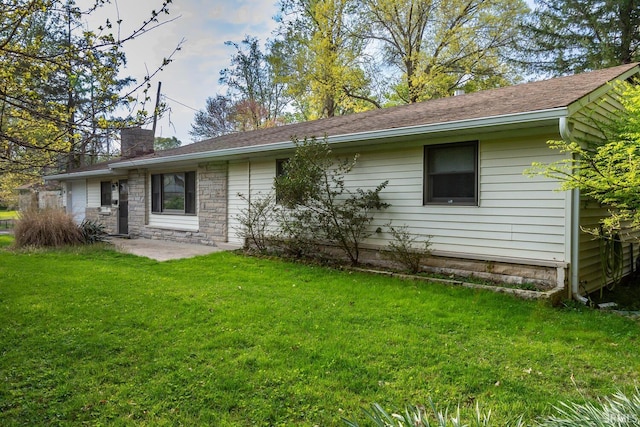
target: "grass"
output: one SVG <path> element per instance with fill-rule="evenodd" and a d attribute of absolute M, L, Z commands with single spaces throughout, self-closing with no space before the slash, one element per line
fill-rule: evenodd
<path fill-rule="evenodd" d="M 341 419 L 361 417 L 361 409 L 376 401 L 386 408 L 426 402 L 429 396 L 440 405 L 461 406 L 462 411 L 474 411 L 476 403 L 490 409 L 497 426 L 522 414 L 529 420 L 550 413 L 557 401 L 581 401 L 630 389 L 638 383 L 640 370 L 639 323 L 616 315 L 581 309 L 555 309 L 540 303 L 517 300 L 507 295 L 314 267 L 224 253 L 162 263 L 117 252 L 103 246 L 62 250 L 14 252 L 7 250 L 11 237 L 0 235 L 0 425 L 115 425 L 326 426 L 343 425 Z"/>
<path fill-rule="evenodd" d="M 12 229 L 14 225 L 14 221 L 18 218 L 18 212 L 14 210 L 12 211 L 6 211 L 0 210 L 0 231 L 3 229 Z"/>
<path fill-rule="evenodd" d="M 0 220 L 11 219 L 17 219 L 18 217 L 18 212 L 14 210 L 10 211 L 6 211 L 0 210 Z"/>

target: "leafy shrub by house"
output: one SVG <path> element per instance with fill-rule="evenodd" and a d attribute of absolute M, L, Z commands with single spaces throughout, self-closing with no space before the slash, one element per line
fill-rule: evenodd
<path fill-rule="evenodd" d="M 19 218 L 16 222 L 14 230 L 15 242 L 16 247 L 54 247 L 79 244 L 83 243 L 84 239 L 82 231 L 75 222 L 71 215 L 60 209 L 49 208 L 41 210 L 32 209 L 21 213 Z"/>
<path fill-rule="evenodd" d="M 412 273 L 416 273 L 420 271 L 421 265 L 431 252 L 429 250 L 430 242 L 428 237 L 422 242 L 418 242 L 418 236 L 410 233 L 407 226 L 395 227 L 389 225 L 389 229 L 394 239 L 387 245 L 387 248 L 382 252 L 385 257 L 395 263 L 399 264 Z"/>
<path fill-rule="evenodd" d="M 387 181 L 381 183 L 373 189 L 364 190 L 359 188 L 352 190 L 345 185 L 345 175 L 352 171 L 356 164 L 358 155 L 340 162 L 336 159 L 326 141 L 318 141 L 313 138 L 302 141 L 293 140 L 296 145 L 295 154 L 284 164 L 284 174 L 275 178 L 275 188 L 279 203 L 285 208 L 284 225 L 281 229 L 284 233 L 284 239 L 296 242 L 312 241 L 317 244 L 330 243 L 341 249 L 353 265 L 358 263 L 362 241 L 371 235 L 370 225 L 376 211 L 386 208 L 390 205 L 381 200 L 380 193 L 387 186 Z"/>
<path fill-rule="evenodd" d="M 244 240 L 244 249 L 254 248 L 262 253 L 267 253 L 272 239 L 272 230 L 278 209 L 275 202 L 275 196 L 271 193 L 267 195 L 258 197 L 250 198 L 238 192 L 238 196 L 247 203 L 247 207 L 242 209 L 237 217 L 240 224 L 238 228 L 238 235 Z"/>

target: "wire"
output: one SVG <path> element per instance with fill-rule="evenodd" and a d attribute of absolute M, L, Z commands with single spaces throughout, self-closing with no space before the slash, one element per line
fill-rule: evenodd
<path fill-rule="evenodd" d="M 163 98 L 167 99 L 180 105 L 184 107 L 192 110 L 198 112 L 199 110 L 189 106 L 181 102 L 171 98 L 163 94 Z"/>

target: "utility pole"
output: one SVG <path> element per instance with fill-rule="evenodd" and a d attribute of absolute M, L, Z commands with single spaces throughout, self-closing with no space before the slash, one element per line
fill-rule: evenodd
<path fill-rule="evenodd" d="M 161 82 L 158 82 L 158 86 L 157 93 L 156 101 L 154 111 L 153 126 L 152 128 L 153 134 L 154 139 L 155 137 L 156 126 L 158 113 L 160 99 L 161 89 Z"/>

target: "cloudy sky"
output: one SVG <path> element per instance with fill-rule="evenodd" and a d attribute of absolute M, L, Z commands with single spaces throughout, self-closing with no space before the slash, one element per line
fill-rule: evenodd
<path fill-rule="evenodd" d="M 256 36 L 263 42 L 270 37 L 276 25 L 273 19 L 277 9 L 274 0 L 175 0 L 169 5 L 171 14 L 162 16 L 167 22 L 139 37 L 124 44 L 128 64 L 122 71 L 122 76 L 131 76 L 141 81 L 147 73 L 153 72 L 166 56 L 170 56 L 176 46 L 184 40 L 181 50 L 173 55 L 173 62 L 152 80 L 151 93 L 154 103 L 158 82 L 162 83 L 163 100 L 171 110 L 157 123 L 156 136 L 168 137 L 175 136 L 185 144 L 191 142 L 189 134 L 195 111 L 204 108 L 207 97 L 224 92 L 218 83 L 219 71 L 228 65 L 233 48 L 225 45 L 225 41 L 239 42 L 247 35 Z M 107 18 L 114 22 L 120 18 L 122 22 L 120 30 L 121 38 L 125 36 L 150 16 L 150 11 L 160 9 L 161 0 L 116 0 L 102 8 L 89 24 L 93 27 Z"/>
<path fill-rule="evenodd" d="M 126 69 L 122 70 L 123 76 L 132 76 L 141 81 L 147 73 L 155 70 L 165 57 L 169 56 L 177 45 L 184 39 L 181 50 L 174 55 L 173 60 L 152 82 L 151 94 L 154 101 L 158 83 L 162 82 L 163 100 L 171 110 L 157 123 L 156 136 L 169 137 L 175 136 L 185 144 L 191 142 L 189 134 L 195 111 L 204 108 L 206 98 L 225 91 L 218 83 L 219 72 L 228 65 L 233 48 L 225 45 L 226 41 L 240 42 L 247 35 L 258 37 L 263 44 L 271 36 L 276 24 L 273 18 L 277 11 L 276 0 L 173 0 L 169 15 L 163 16 L 168 22 L 124 45 L 128 63 Z M 121 33 L 122 37 L 149 17 L 151 11 L 159 9 L 162 0 L 115 0 L 100 10 L 100 20 L 108 18 L 113 22 L 122 18 Z M 526 0 L 531 6 L 533 0 Z"/>

